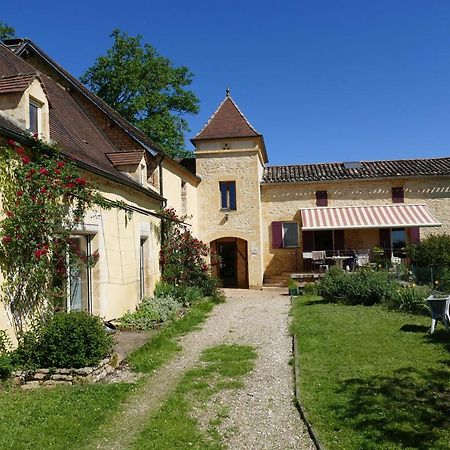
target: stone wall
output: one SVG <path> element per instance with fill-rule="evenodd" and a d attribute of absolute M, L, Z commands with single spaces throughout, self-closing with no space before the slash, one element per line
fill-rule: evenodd
<path fill-rule="evenodd" d="M 196 152 L 197 164 L 197 174 L 202 180 L 197 189 L 197 228 L 200 239 L 208 243 L 220 238 L 229 237 L 236 237 L 247 241 L 248 273 L 248 283 L 250 288 L 259 288 L 262 284 L 262 275 L 261 254 L 262 250 L 260 221 L 261 213 L 259 173 L 260 157 L 259 149 L 256 142 L 249 140 L 244 141 L 234 141 L 229 146 L 229 150 L 220 150 L 220 143 L 210 143 L 206 146 L 198 148 Z M 236 210 L 225 211 L 221 210 L 221 202 L 219 186 L 219 181 L 236 181 Z"/>
<path fill-rule="evenodd" d="M 300 231 L 300 249 L 272 249 L 271 225 L 272 221 L 294 221 L 301 224 L 300 209 L 315 207 L 315 191 L 327 190 L 328 194 L 328 206 L 343 206 L 386 205 L 392 204 L 391 187 L 403 187 L 405 204 L 426 204 L 434 217 L 442 223 L 442 227 L 434 228 L 421 227 L 421 237 L 423 238 L 433 233 L 450 233 L 450 177 L 419 177 L 378 180 L 359 180 L 313 183 L 296 183 L 262 184 L 261 189 L 262 211 L 263 260 L 264 272 L 266 276 L 276 275 L 285 272 L 291 272 L 300 270 L 302 266 L 302 244 Z M 345 230 L 345 241 L 360 248 L 370 248 L 378 238 L 377 230 L 365 230 L 358 232 L 354 230 Z"/>
<path fill-rule="evenodd" d="M 38 369 L 34 371 L 15 371 L 12 376 L 12 381 L 14 385 L 19 386 L 24 390 L 33 389 L 41 387 L 53 387 L 59 385 L 69 385 L 90 383 L 94 383 L 102 379 L 115 370 L 118 365 L 118 354 L 113 354 L 112 356 L 104 359 L 96 366 L 92 367 L 87 367 L 76 369 L 72 368 L 68 369 L 64 368 L 56 369 Z"/>

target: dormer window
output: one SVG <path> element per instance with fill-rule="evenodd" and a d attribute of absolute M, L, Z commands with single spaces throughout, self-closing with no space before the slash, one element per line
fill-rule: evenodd
<path fill-rule="evenodd" d="M 33 134 L 37 134 L 40 132 L 41 112 L 42 105 L 40 104 L 35 100 L 30 98 L 29 103 L 29 129 Z"/>

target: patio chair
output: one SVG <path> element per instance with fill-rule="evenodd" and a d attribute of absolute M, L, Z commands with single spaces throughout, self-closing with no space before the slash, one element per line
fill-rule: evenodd
<path fill-rule="evenodd" d="M 432 322 L 430 332 L 432 334 L 434 333 L 437 320 L 441 320 L 449 332 L 450 320 L 450 296 L 443 298 L 437 298 L 433 295 L 431 295 L 426 300 L 431 312 Z"/>
<path fill-rule="evenodd" d="M 362 267 L 368 265 L 370 261 L 370 254 L 369 250 L 360 250 L 355 252 L 356 264 L 357 267 Z"/>
<path fill-rule="evenodd" d="M 313 251 L 312 254 L 312 260 L 313 270 L 316 266 L 318 268 L 319 272 L 325 271 L 329 268 L 327 264 L 326 263 L 326 251 Z"/>

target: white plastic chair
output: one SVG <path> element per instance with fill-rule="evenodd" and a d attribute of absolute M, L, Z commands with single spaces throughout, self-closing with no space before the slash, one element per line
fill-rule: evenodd
<path fill-rule="evenodd" d="M 441 320 L 449 332 L 450 320 L 450 296 L 442 298 L 437 298 L 431 294 L 426 300 L 431 312 L 432 320 L 430 331 L 431 334 L 434 333 L 437 320 Z"/>

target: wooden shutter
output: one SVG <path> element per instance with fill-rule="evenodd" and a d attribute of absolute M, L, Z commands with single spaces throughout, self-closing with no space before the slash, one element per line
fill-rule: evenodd
<path fill-rule="evenodd" d="M 410 229 L 410 244 L 419 244 L 420 242 L 420 228 L 418 227 L 413 227 L 411 228 Z"/>
<path fill-rule="evenodd" d="M 393 187 L 392 190 L 392 202 L 395 203 L 404 203 L 404 192 L 403 187 Z"/>
<path fill-rule="evenodd" d="M 314 232 L 312 231 L 303 231 L 302 234 L 302 240 L 303 242 L 302 244 L 303 250 L 301 251 L 306 252 L 312 252 L 314 249 Z"/>
<path fill-rule="evenodd" d="M 316 194 L 316 206 L 323 207 L 329 206 L 328 205 L 328 200 L 327 191 L 316 191 L 315 196 Z"/>
<path fill-rule="evenodd" d="M 282 222 L 278 222 L 274 221 L 271 225 L 272 231 L 272 248 L 276 249 L 279 248 L 283 248 L 282 233 Z"/>

